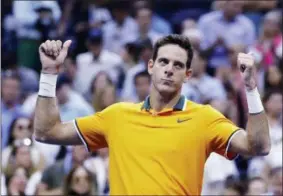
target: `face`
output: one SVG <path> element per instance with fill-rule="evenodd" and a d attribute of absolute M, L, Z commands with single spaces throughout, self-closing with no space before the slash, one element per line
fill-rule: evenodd
<path fill-rule="evenodd" d="M 268 73 L 267 73 L 268 75 L 267 79 L 270 85 L 271 83 L 272 87 L 273 85 L 276 86 L 280 83 L 282 76 L 278 67 L 276 66 L 272 66 L 268 69 Z"/>
<path fill-rule="evenodd" d="M 103 89 L 109 84 L 107 74 L 105 73 L 100 73 L 96 76 L 97 78 L 95 80 L 93 87 L 93 92 L 97 92 Z"/>
<path fill-rule="evenodd" d="M 266 108 L 268 113 L 273 114 L 271 115 L 279 117 L 282 111 L 282 95 L 278 93 L 274 93 L 276 94 L 272 94 L 269 98 L 269 99 L 266 103 Z"/>
<path fill-rule="evenodd" d="M 236 16 L 242 12 L 243 2 L 239 1 L 225 1 L 225 4 L 223 6 L 224 11 L 226 16 L 230 19 L 234 18 Z"/>
<path fill-rule="evenodd" d="M 66 58 L 64 62 L 65 68 L 66 68 L 66 72 L 70 78 L 74 79 L 76 75 L 77 69 L 77 68 L 74 61 L 72 59 L 68 58 Z"/>
<path fill-rule="evenodd" d="M 267 188 L 265 183 L 263 182 L 265 181 L 259 180 L 256 180 L 252 181 L 249 185 L 248 190 L 248 194 L 251 195 L 259 195 L 263 194 L 267 192 Z"/>
<path fill-rule="evenodd" d="M 88 178 L 89 178 L 87 171 L 82 167 L 78 167 L 80 168 L 77 168 L 73 175 L 71 182 L 71 189 L 76 192 L 76 193 L 81 194 L 89 193 L 91 188 L 91 185 Z"/>
<path fill-rule="evenodd" d="M 269 184 L 271 191 L 275 193 L 275 195 L 279 195 L 278 196 L 283 194 L 283 190 L 281 189 L 283 189 L 282 185 L 283 187 L 282 178 L 282 169 L 280 170 L 273 175 L 270 180 L 270 186 Z"/>
<path fill-rule="evenodd" d="M 135 85 L 137 94 L 140 99 L 140 100 L 144 100 L 149 93 L 150 85 L 150 78 L 149 78 L 146 76 L 141 76 L 137 78 L 136 79 L 136 83 Z"/>
<path fill-rule="evenodd" d="M 20 192 L 24 192 L 25 190 L 26 185 L 28 178 L 27 180 L 27 175 L 25 170 L 22 168 L 17 168 L 14 173 L 10 181 L 8 186 L 9 190 L 14 189 L 16 189 L 20 191 Z"/>
<path fill-rule="evenodd" d="M 191 75 L 191 70 L 186 68 L 187 57 L 187 53 L 184 49 L 177 45 L 167 44 L 167 45 L 160 47 L 157 54 L 156 61 L 150 60 L 148 64 L 148 71 L 152 78 L 152 83 L 154 88 L 160 93 L 166 95 L 170 95 L 177 92 L 181 90 L 182 84 L 188 80 Z"/>
<path fill-rule="evenodd" d="M 100 44 L 94 44 L 90 43 L 89 45 L 89 49 L 94 55 L 98 56 L 100 54 L 102 47 L 102 45 Z"/>
<path fill-rule="evenodd" d="M 144 8 L 142 9 L 141 9 L 137 12 L 137 16 L 136 19 L 138 24 L 141 29 L 148 29 L 151 23 L 151 18 L 152 14 L 151 10 Z"/>
<path fill-rule="evenodd" d="M 70 90 L 70 86 L 68 84 L 64 84 L 59 88 L 61 89 L 57 89 L 56 94 L 59 104 L 63 104 L 67 102 L 68 100 Z"/>
<path fill-rule="evenodd" d="M 31 157 L 30 148 L 29 146 L 22 146 L 18 148 L 16 154 L 15 158 L 16 158 L 17 165 L 27 169 L 31 167 L 32 165 Z"/>
<path fill-rule="evenodd" d="M 80 146 L 74 146 L 73 149 L 73 158 L 76 162 L 81 163 L 88 158 L 88 153 L 83 145 L 78 145 Z"/>
<path fill-rule="evenodd" d="M 18 80 L 11 78 L 7 78 L 2 81 L 2 97 L 3 101 L 9 104 L 10 102 L 11 104 L 16 102 L 19 96 L 20 92 L 20 84 Z"/>
<path fill-rule="evenodd" d="M 19 139 L 30 138 L 31 138 L 32 132 L 32 125 L 30 119 L 24 118 L 19 118 L 16 122 L 12 133 L 15 140 Z"/>
<path fill-rule="evenodd" d="M 114 102 L 115 104 L 116 99 L 116 95 L 115 88 L 111 86 L 107 86 L 104 90 L 102 97 L 103 104 L 102 104 L 104 108 L 105 108 L 113 104 Z"/>

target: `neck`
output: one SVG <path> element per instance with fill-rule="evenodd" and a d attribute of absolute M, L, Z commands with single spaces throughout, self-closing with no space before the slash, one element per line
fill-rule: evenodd
<path fill-rule="evenodd" d="M 165 108 L 173 108 L 177 103 L 180 98 L 181 94 L 181 92 L 179 89 L 176 93 L 168 95 L 163 95 L 159 92 L 156 90 L 154 86 L 152 86 L 150 93 L 150 103 L 151 107 L 153 110 L 158 112 Z"/>

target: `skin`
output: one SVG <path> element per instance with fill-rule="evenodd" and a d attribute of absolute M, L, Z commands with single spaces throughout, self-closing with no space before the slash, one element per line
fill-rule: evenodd
<path fill-rule="evenodd" d="M 150 91 L 150 101 L 153 111 L 158 112 L 165 108 L 172 107 L 177 103 L 181 95 L 181 88 L 183 83 L 189 80 L 192 74 L 192 70 L 186 68 L 187 54 L 184 49 L 177 45 L 172 44 L 168 44 L 159 48 L 157 58 L 149 60 L 148 65 L 148 71 L 152 78 L 152 83 Z M 61 123 L 58 107 L 56 102 L 56 98 L 50 98 L 39 96 L 37 102 L 34 123 L 34 134 L 37 141 L 48 143 L 64 145 L 78 145 L 83 143 L 77 134 L 73 123 Z M 257 114 L 249 114 L 246 131 L 242 130 L 235 134 L 231 140 L 230 151 L 244 155 L 248 155 L 252 156 L 259 155 L 267 155 L 270 150 L 270 142 L 268 122 L 264 111 Z M 42 73 L 58 74 L 58 66 L 63 64 L 67 54 L 71 41 L 66 41 L 63 46 L 60 41 L 50 41 L 48 40 L 40 46 L 39 52 L 42 65 Z M 243 70 L 242 74 L 247 90 L 250 91 L 256 88 L 256 75 L 254 71 L 254 60 L 251 54 L 240 53 L 238 56 L 238 65 L 245 65 L 245 69 Z M 40 48 L 44 48 L 44 52 Z"/>

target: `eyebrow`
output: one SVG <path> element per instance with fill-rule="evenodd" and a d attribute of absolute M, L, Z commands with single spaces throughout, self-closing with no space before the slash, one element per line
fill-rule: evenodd
<path fill-rule="evenodd" d="M 185 65 L 185 64 L 177 60 L 174 61 L 174 62 L 179 64 L 184 67 Z"/>

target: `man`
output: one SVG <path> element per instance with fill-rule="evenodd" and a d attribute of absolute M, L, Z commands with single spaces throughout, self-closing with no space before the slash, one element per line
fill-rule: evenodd
<path fill-rule="evenodd" d="M 2 142 L 1 146 L 4 147 L 8 145 L 8 141 L 10 133 L 9 132 L 12 121 L 19 115 L 22 114 L 22 109 L 20 104 L 21 84 L 20 78 L 19 75 L 9 69 L 1 74 L 2 78 L 1 79 L 1 93 L 2 97 L 1 102 L 1 110 L 2 108 L 1 117 L 2 121 L 1 125 L 2 137 L 1 142 Z"/>
<path fill-rule="evenodd" d="M 154 47 L 153 56 L 148 63 L 148 71 L 151 76 L 152 84 L 149 95 L 144 102 L 136 104 L 130 103 L 117 103 L 94 115 L 82 118 L 78 118 L 71 122 L 61 123 L 55 95 L 55 85 L 57 78 L 57 69 L 63 62 L 67 54 L 71 41 L 66 41 L 61 49 L 62 42 L 49 40 L 42 44 L 39 51 L 42 64 L 39 95 L 37 102 L 34 124 L 35 131 L 34 135 L 37 140 L 43 142 L 64 145 L 76 145 L 84 143 L 90 152 L 105 147 L 109 147 L 109 170 L 110 194 L 149 194 L 172 195 L 200 195 L 205 161 L 211 152 L 216 152 L 230 159 L 234 158 L 238 153 L 251 156 L 268 154 L 270 149 L 269 131 L 266 116 L 256 87 L 255 76 L 253 72 L 253 57 L 249 54 L 239 53 L 239 63 L 243 71 L 243 77 L 246 83 L 247 95 L 247 100 L 249 104 L 249 121 L 247 127 L 247 132 L 235 126 L 220 113 L 208 106 L 204 106 L 187 100 L 180 94 L 182 84 L 188 80 L 192 73 L 190 67 L 193 54 L 189 40 L 185 37 L 178 35 L 169 35 L 159 40 Z"/>
<path fill-rule="evenodd" d="M 140 102 L 144 100 L 146 100 L 145 99 L 149 93 L 151 81 L 150 76 L 147 71 L 143 71 L 136 74 L 134 80 L 135 89 L 138 99 L 137 101 Z"/>

